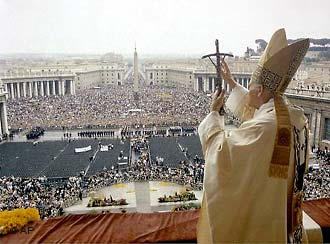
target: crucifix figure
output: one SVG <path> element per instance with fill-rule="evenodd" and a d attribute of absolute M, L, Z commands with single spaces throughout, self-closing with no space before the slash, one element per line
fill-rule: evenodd
<path fill-rule="evenodd" d="M 220 53 L 219 50 L 219 43 L 218 39 L 215 40 L 216 52 L 214 53 L 202 56 L 202 59 L 209 58 L 209 59 L 215 67 L 216 69 L 217 76 L 215 82 L 216 80 L 216 89 L 220 90 L 221 92 L 222 88 L 222 84 L 221 69 L 221 63 L 225 58 L 226 56 L 233 57 L 233 55 L 228 53 Z M 221 114 L 219 115 L 224 115 L 224 108 L 222 107 L 219 112 Z M 216 57 L 216 63 L 213 61 L 211 57 L 215 57 L 214 56 Z M 226 86 L 225 84 L 225 88 L 226 90 Z"/>

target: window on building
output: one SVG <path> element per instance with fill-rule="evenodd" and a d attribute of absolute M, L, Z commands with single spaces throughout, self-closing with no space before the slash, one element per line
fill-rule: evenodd
<path fill-rule="evenodd" d="M 210 87 L 208 87 L 209 91 L 212 91 L 213 81 L 213 77 L 209 77 L 209 79 L 208 86 Z"/>
<path fill-rule="evenodd" d="M 203 91 L 203 82 L 202 77 L 198 77 L 198 91 Z"/>
<path fill-rule="evenodd" d="M 150 79 L 153 79 L 153 73 L 150 73 Z"/>
<path fill-rule="evenodd" d="M 118 73 L 117 78 L 118 76 L 118 80 L 120 80 L 120 73 Z"/>
<path fill-rule="evenodd" d="M 324 139 L 329 140 L 330 140 L 330 118 L 326 118 L 325 120 L 324 131 L 324 133 L 325 131 L 324 136 L 325 134 Z"/>

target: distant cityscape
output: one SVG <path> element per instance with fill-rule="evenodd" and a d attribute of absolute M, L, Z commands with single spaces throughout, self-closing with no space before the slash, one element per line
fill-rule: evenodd
<path fill-rule="evenodd" d="M 134 75 L 136 72 L 139 88 L 158 87 L 181 89 L 182 88 L 207 94 L 215 90 L 215 81 L 216 73 L 214 67 L 207 61 L 201 59 L 196 55 L 163 55 L 159 56 L 147 55 L 140 57 L 134 69 L 133 50 L 131 56 L 112 52 L 101 55 L 83 54 L 12 54 L 0 55 L 0 92 L 7 95 L 1 100 L 15 100 L 20 98 L 74 95 L 88 89 L 109 86 L 119 86 L 133 85 Z M 313 135 L 312 141 L 313 145 L 330 146 L 330 49 L 329 39 L 311 39 L 311 47 L 304 61 L 287 90 L 288 96 L 296 105 L 303 107 L 310 121 L 310 128 Z M 226 59 L 236 81 L 247 88 L 252 74 L 267 43 L 261 39 L 254 41 L 257 45 L 256 51 L 248 46 L 243 56 L 238 56 Z M 5 132 L 4 125 L 3 121 L 2 132 Z"/>

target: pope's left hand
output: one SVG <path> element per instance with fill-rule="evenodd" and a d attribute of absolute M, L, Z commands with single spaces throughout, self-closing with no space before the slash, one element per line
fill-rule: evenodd
<path fill-rule="evenodd" d="M 223 108 L 225 95 L 225 90 L 223 90 L 222 89 L 221 94 L 219 89 L 217 89 L 215 93 L 212 96 L 212 100 L 210 109 L 211 113 L 212 111 L 216 111 L 219 112 L 221 108 L 222 106 Z M 219 94 L 220 92 L 220 96 Z"/>

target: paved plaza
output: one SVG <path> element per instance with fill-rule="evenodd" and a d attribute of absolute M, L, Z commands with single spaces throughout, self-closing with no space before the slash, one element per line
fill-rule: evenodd
<path fill-rule="evenodd" d="M 176 183 L 155 181 L 150 181 L 148 182 L 142 182 L 122 183 L 103 188 L 97 191 L 92 193 L 92 195 L 109 198 L 111 194 L 113 199 L 117 200 L 121 198 L 126 199 L 128 205 L 120 206 L 94 207 L 87 207 L 87 205 L 91 196 L 86 197 L 80 202 L 72 206 L 65 209 L 65 212 L 69 214 L 73 214 L 92 213 L 105 211 L 116 212 L 121 212 L 123 208 L 128 212 L 143 212 L 145 213 L 152 212 L 171 211 L 176 206 L 183 204 L 183 202 L 169 203 L 159 203 L 157 198 L 164 196 L 164 194 L 168 196 L 173 195 L 177 192 L 185 191 L 185 187 Z M 202 198 L 202 191 L 193 191 L 198 200 L 185 202 L 186 203 L 200 203 Z"/>

